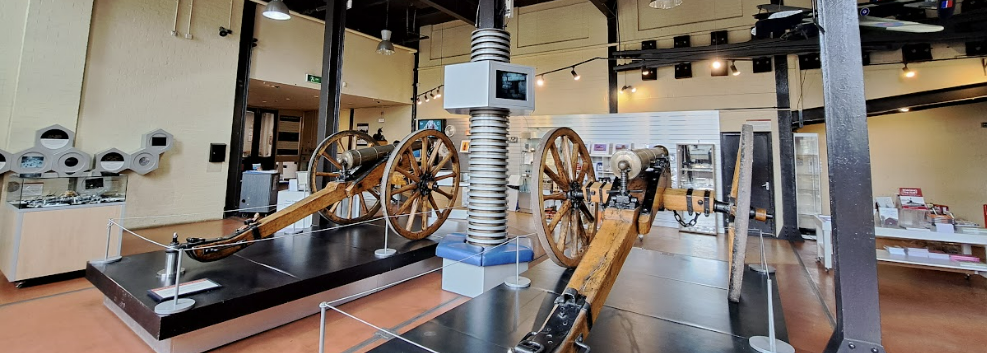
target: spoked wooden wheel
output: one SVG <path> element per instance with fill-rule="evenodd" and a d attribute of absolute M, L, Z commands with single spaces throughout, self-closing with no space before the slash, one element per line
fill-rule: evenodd
<path fill-rule="evenodd" d="M 446 135 L 436 130 L 419 130 L 402 141 L 390 155 L 385 171 L 383 197 L 387 201 L 384 212 L 392 229 L 404 237 L 413 240 L 422 239 L 434 233 L 449 216 L 456 203 L 460 181 L 460 167 L 457 149 Z"/>
<path fill-rule="evenodd" d="M 746 265 L 746 252 L 749 220 L 751 193 L 753 154 L 753 127 L 746 124 L 742 126 L 740 145 L 736 162 L 729 201 L 731 205 L 733 220 L 728 227 L 729 258 L 730 268 L 728 291 L 728 299 L 733 302 L 739 302 L 741 294 L 741 288 Z"/>
<path fill-rule="evenodd" d="M 535 227 L 541 243 L 547 254 L 556 264 L 570 268 L 576 267 L 595 236 L 598 226 L 597 218 L 599 206 L 585 201 L 582 193 L 585 185 L 597 181 L 589 152 L 581 138 L 571 128 L 558 128 L 546 133 L 535 153 L 532 196 L 531 210 L 541 223 L 541 227 Z"/>
<path fill-rule="evenodd" d="M 344 170 L 339 160 L 339 156 L 344 152 L 352 149 L 377 146 L 377 142 L 369 135 L 359 131 L 349 130 L 336 133 L 323 140 L 313 154 L 309 164 L 309 183 L 312 194 L 324 188 L 329 182 L 348 181 L 363 167 L 357 167 L 352 170 Z M 342 200 L 318 212 L 325 218 L 337 224 L 348 224 L 365 221 L 373 218 L 381 209 L 379 191 L 369 190 Z M 324 178 L 321 184 L 317 182 L 319 176 Z M 360 146 L 359 141 L 366 142 L 365 146 Z M 328 168 L 329 172 L 325 172 Z"/>

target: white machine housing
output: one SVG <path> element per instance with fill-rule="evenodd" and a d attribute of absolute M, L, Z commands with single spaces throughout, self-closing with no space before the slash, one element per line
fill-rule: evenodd
<path fill-rule="evenodd" d="M 527 115 L 535 110 L 535 71 L 533 67 L 490 61 L 482 61 L 445 66 L 444 99 L 444 109 L 453 114 L 469 114 L 470 109 L 479 108 L 491 108 L 508 109 L 511 115 Z"/>

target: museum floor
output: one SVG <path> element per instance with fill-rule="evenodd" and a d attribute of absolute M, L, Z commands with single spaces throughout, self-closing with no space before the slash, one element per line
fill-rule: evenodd
<path fill-rule="evenodd" d="M 981 276 L 968 279 L 964 275 L 884 265 L 879 265 L 879 280 L 885 348 L 893 353 L 930 352 L 968 352 L 973 347 L 987 346 L 987 337 L 981 333 L 987 325 L 987 283 Z M 103 295 L 83 278 L 78 278 L 19 289 L 0 277 L 0 350 L 7 352 L 150 352 L 149 348 L 102 304 Z M 766 251 L 769 262 L 776 267 L 781 298 L 791 343 L 801 352 L 821 353 L 832 331 L 835 304 L 832 274 L 822 271 L 815 261 L 815 244 L 811 242 L 797 244 L 767 240 Z M 370 322 L 393 331 L 404 332 L 465 302 L 468 298 L 441 291 L 441 274 L 436 272 L 341 306 L 341 309 Z M 318 343 L 318 314 L 214 350 L 220 352 L 316 352 Z M 703 258 L 727 260 L 725 238 L 685 233 L 665 228 L 657 228 L 637 246 L 648 249 Z M 327 352 L 362 352 L 381 344 L 385 339 L 373 329 L 332 312 L 327 319 Z M 229 220 L 182 225 L 178 230 L 183 234 L 218 234 L 236 227 L 239 222 Z M 527 233 L 531 226 L 530 215 L 518 214 L 511 217 L 512 233 Z M 142 242 L 130 240 L 123 243 L 125 255 L 156 249 Z M 756 239 L 752 239 L 747 262 L 759 262 Z M 145 232 L 160 240 L 168 239 L 175 226 L 156 232 Z"/>

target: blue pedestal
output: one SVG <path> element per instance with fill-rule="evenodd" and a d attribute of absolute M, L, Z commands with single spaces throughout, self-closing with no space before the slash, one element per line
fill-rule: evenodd
<path fill-rule="evenodd" d="M 506 278 L 515 276 L 518 271 L 523 272 L 527 270 L 527 263 L 533 260 L 533 252 L 531 248 L 511 243 L 491 249 L 472 245 L 466 243 L 466 234 L 452 233 L 441 240 L 436 251 L 436 256 L 443 258 L 443 290 L 467 296 L 474 297 L 504 282 Z"/>

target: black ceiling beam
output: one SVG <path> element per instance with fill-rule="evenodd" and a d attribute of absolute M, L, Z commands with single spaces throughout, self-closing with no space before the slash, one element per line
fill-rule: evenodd
<path fill-rule="evenodd" d="M 987 101 L 987 83 L 974 84 L 912 93 L 888 97 L 867 100 L 867 116 L 875 116 L 898 112 L 902 108 L 908 108 L 912 111 L 940 107 L 974 103 Z M 801 119 L 793 119 L 793 129 L 806 125 L 825 123 L 824 107 L 803 109 Z"/>
<path fill-rule="evenodd" d="M 672 66 L 682 62 L 707 60 L 715 58 L 746 60 L 764 56 L 809 54 L 819 52 L 817 37 L 806 40 L 757 39 L 742 43 L 734 43 L 725 45 L 700 47 L 618 51 L 613 54 L 615 58 L 640 60 L 615 67 L 619 71 L 637 70 L 643 67 L 659 67 Z M 946 43 L 973 42 L 987 40 L 987 32 L 983 27 L 987 20 L 987 11 L 955 15 L 947 24 L 945 31 L 930 33 L 911 33 L 882 30 L 867 30 L 861 33 L 861 44 L 864 52 L 900 50 L 903 45 L 921 43 Z"/>
<path fill-rule="evenodd" d="M 474 26 L 476 25 L 475 18 L 478 5 L 476 1 L 472 0 L 422 0 L 420 1 L 453 17 L 458 20 L 461 20 L 469 24 Z"/>
<path fill-rule="evenodd" d="M 612 18 L 616 16 L 614 9 L 616 9 L 616 0 L 589 0 L 604 16 L 608 18 Z"/>

